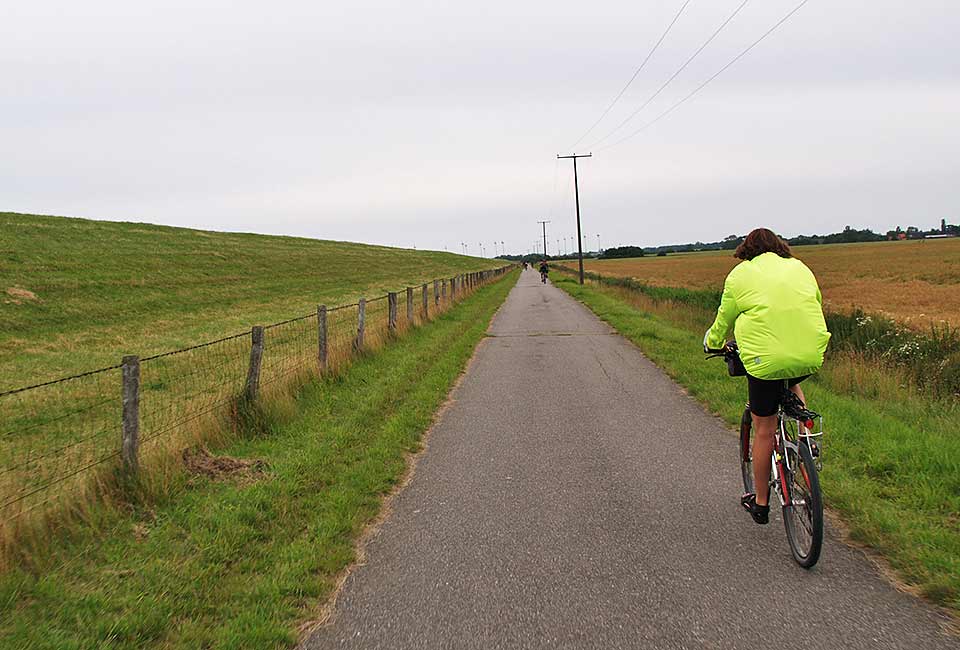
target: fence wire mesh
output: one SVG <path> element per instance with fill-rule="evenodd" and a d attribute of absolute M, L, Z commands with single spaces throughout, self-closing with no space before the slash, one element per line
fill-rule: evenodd
<path fill-rule="evenodd" d="M 250 332 L 244 332 L 204 345 L 181 351 L 146 358 L 140 361 L 140 418 L 139 441 L 142 449 L 156 453 L 157 449 L 164 452 L 170 443 L 186 441 L 197 435 L 206 418 L 233 406 L 246 377 L 250 352 Z M 113 392 L 115 399 L 119 388 Z M 113 443 L 120 444 L 119 438 Z"/>
<path fill-rule="evenodd" d="M 27 390 L 0 395 L 0 527 L 5 528 L 24 515 L 65 496 L 81 498 L 88 487 L 90 474 L 119 457 L 120 421 L 115 407 L 121 384 L 119 367 L 112 367 Z"/>
<path fill-rule="evenodd" d="M 297 318 L 264 327 L 264 348 L 259 382 L 262 387 L 290 380 L 299 375 L 315 374 L 318 369 L 317 353 L 318 343 L 317 314 L 313 313 Z"/>
<path fill-rule="evenodd" d="M 198 441 L 216 418 L 236 424 L 237 407 L 258 388 L 294 384 L 319 375 L 340 373 L 359 351 L 375 351 L 413 326 L 423 325 L 472 293 L 477 287 L 502 276 L 510 266 L 492 271 L 445 278 L 395 292 L 395 299 L 386 294 L 342 306 L 319 308 L 314 312 L 262 327 L 260 354 L 256 355 L 257 335 L 248 331 L 184 349 L 136 359 L 136 387 L 132 387 L 123 364 L 49 382 L 0 393 L 0 541 L 15 539 L 17 527 L 38 522 L 27 513 L 48 513 L 73 503 L 81 503 L 126 465 L 127 472 L 141 468 L 155 458 L 170 458 L 172 453 Z M 128 410 L 131 399 L 136 403 L 134 411 Z"/>

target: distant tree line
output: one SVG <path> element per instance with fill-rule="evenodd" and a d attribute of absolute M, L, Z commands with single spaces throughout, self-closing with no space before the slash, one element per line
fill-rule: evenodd
<path fill-rule="evenodd" d="M 914 226 L 909 226 L 904 230 L 899 226 L 883 234 L 877 233 L 868 228 L 860 230 L 846 226 L 843 231 L 824 235 L 800 235 L 785 239 L 792 246 L 815 245 L 911 239 L 920 239 L 933 236 L 960 236 L 960 226 L 946 223 L 944 218 L 939 227 L 928 230 L 922 230 Z M 733 250 L 744 240 L 745 236 L 732 234 L 719 241 L 642 247 L 636 246 L 622 246 L 604 250 L 599 257 L 605 259 L 632 257 L 640 257 L 651 254 L 660 256 L 672 253 L 715 250 Z"/>

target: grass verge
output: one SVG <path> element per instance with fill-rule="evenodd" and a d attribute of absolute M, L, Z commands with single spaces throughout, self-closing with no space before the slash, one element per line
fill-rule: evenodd
<path fill-rule="evenodd" d="M 857 391 L 850 377 L 824 373 L 803 384 L 811 406 L 824 414 L 826 429 L 823 484 L 827 504 L 843 517 L 854 540 L 874 548 L 884 556 L 901 581 L 929 599 L 960 614 L 960 444 L 952 405 L 938 402 L 922 403 L 919 396 L 906 395 L 892 401 Z M 558 278 L 556 283 L 634 343 L 689 392 L 732 425 L 738 423 L 746 392 L 742 381 L 729 379 L 722 364 L 705 362 L 701 350 L 702 333 L 631 304 L 614 289 L 590 285 L 582 286 L 568 278 Z M 872 377 L 882 390 L 882 371 L 876 370 L 871 377 L 860 377 L 860 383 L 870 383 Z"/>
<path fill-rule="evenodd" d="M 57 544 L 46 566 L 11 571 L 0 577 L 0 646 L 15 648 L 284 648 L 296 643 L 296 626 L 314 617 L 332 588 L 337 574 L 354 559 L 354 541 L 379 510 L 381 499 L 404 475 L 406 453 L 418 450 L 420 437 L 481 339 L 491 317 L 512 286 L 514 276 L 483 288 L 424 328 L 418 328 L 376 355 L 364 356 L 339 378 L 309 383 L 298 395 L 293 413 L 284 418 L 266 416 L 259 432 L 218 451 L 218 457 L 192 456 L 165 502 L 94 513 L 92 526 Z"/>

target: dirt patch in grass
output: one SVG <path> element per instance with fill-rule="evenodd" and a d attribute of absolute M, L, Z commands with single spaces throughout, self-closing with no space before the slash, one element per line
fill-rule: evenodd
<path fill-rule="evenodd" d="M 182 456 L 184 465 L 188 472 L 194 475 L 206 477 L 212 480 L 240 479 L 246 481 L 254 481 L 266 474 L 267 464 L 261 459 L 244 459 L 225 456 L 215 456 L 211 454 L 204 448 L 191 448 L 183 451 Z"/>
<path fill-rule="evenodd" d="M 6 289 L 6 294 L 11 297 L 6 303 L 21 304 L 25 302 L 39 301 L 38 295 L 28 290 L 16 287 L 10 287 Z"/>

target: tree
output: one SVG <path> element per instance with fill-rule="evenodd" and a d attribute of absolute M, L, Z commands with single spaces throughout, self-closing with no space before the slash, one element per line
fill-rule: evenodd
<path fill-rule="evenodd" d="M 640 257 L 644 257 L 644 251 L 642 248 L 635 246 L 620 246 L 622 247 L 617 247 L 605 249 L 599 256 L 602 259 L 625 258 Z"/>

